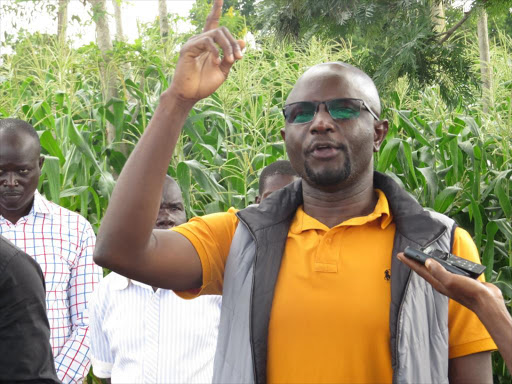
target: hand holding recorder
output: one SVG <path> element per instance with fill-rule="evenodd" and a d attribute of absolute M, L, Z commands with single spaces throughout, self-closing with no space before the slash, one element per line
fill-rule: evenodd
<path fill-rule="evenodd" d="M 468 277 L 476 279 L 485 271 L 486 267 L 480 264 L 476 263 L 470 261 L 447 252 L 436 249 L 432 250 L 427 253 L 411 247 L 407 247 L 404 251 L 405 256 L 420 263 L 425 264 L 427 259 L 432 258 L 442 265 L 446 270 L 457 275 Z"/>
<path fill-rule="evenodd" d="M 412 258 L 406 257 L 405 253 L 399 253 L 397 256 L 399 260 L 408 266 L 428 282 L 438 291 L 472 310 L 477 315 L 489 332 L 498 347 L 500 352 L 504 359 L 508 369 L 512 373 L 512 319 L 505 305 L 501 290 L 492 284 L 478 281 L 473 278 L 468 277 L 449 272 L 437 261 L 433 258 L 429 257 L 424 260 L 425 265 L 419 264 L 423 261 L 416 261 Z"/>

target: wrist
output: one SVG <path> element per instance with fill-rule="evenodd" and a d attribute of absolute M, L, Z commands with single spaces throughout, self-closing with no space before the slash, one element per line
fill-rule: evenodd
<path fill-rule="evenodd" d="M 187 111 L 187 113 L 190 111 L 198 100 L 193 100 L 186 98 L 179 92 L 173 89 L 172 85 L 168 89 L 163 92 L 160 97 L 160 105 L 165 106 L 175 106 L 179 108 Z"/>
<path fill-rule="evenodd" d="M 475 300 L 475 307 L 471 309 L 477 314 L 477 315 L 481 320 L 489 316 L 490 314 L 495 312 L 496 304 L 496 300 L 490 293 L 487 289 L 483 289 L 476 295 Z"/>
<path fill-rule="evenodd" d="M 477 315 L 484 325 L 492 323 L 498 319 L 508 319 L 510 322 L 510 314 L 509 314 L 503 299 L 503 297 L 495 297 L 492 293 L 488 292 L 486 294 L 478 295 L 477 302 L 478 302 L 477 307 L 473 310 Z"/>

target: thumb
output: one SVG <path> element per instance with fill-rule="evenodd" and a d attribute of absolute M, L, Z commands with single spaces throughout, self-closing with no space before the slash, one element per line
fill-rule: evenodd
<path fill-rule="evenodd" d="M 426 260 L 425 265 L 431 275 L 442 283 L 443 283 L 448 273 L 444 267 L 439 263 L 433 259 L 431 258 L 430 258 Z"/>

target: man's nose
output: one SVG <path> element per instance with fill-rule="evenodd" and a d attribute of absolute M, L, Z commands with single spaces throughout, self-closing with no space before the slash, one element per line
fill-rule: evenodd
<path fill-rule="evenodd" d="M 174 220 L 162 220 L 158 219 L 156 225 L 158 226 L 156 227 L 167 229 L 177 226 Z"/>
<path fill-rule="evenodd" d="M 18 182 L 14 173 L 15 172 L 9 172 L 7 173 L 1 177 L 0 182 L 0 184 L 2 184 L 6 187 L 14 187 L 18 185 Z"/>
<path fill-rule="evenodd" d="M 334 121 L 329 113 L 325 104 L 319 105 L 315 115 L 311 123 L 310 128 L 310 133 L 314 134 L 332 132 L 334 131 L 334 126 L 335 122 Z"/>
<path fill-rule="evenodd" d="M 163 211 L 165 212 L 160 212 L 157 218 L 157 223 L 156 221 L 157 226 L 162 227 L 170 228 L 175 226 L 177 224 L 176 223 L 171 213 L 169 212 Z"/>

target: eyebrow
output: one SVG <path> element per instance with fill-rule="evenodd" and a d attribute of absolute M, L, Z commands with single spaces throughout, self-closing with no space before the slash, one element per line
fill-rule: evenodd
<path fill-rule="evenodd" d="M 166 202 L 168 203 L 163 203 L 159 206 L 162 208 L 169 208 L 176 207 L 180 209 L 184 209 L 184 207 L 183 203 L 179 202 Z"/>
<path fill-rule="evenodd" d="M 19 169 L 32 168 L 33 166 L 33 165 L 29 163 L 21 164 L 3 163 L 0 162 L 0 166 L 5 167 L 5 166 L 9 166 L 14 167 Z"/>

